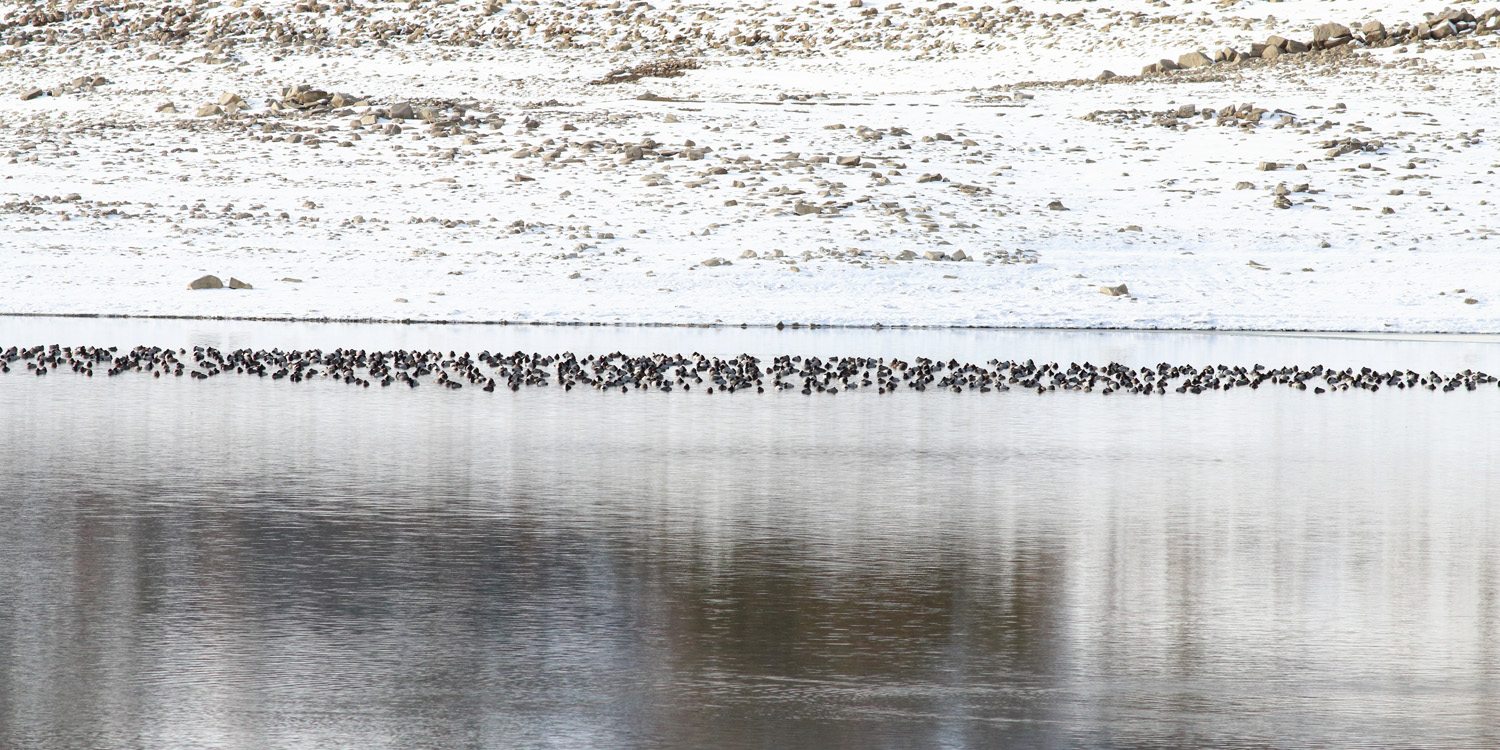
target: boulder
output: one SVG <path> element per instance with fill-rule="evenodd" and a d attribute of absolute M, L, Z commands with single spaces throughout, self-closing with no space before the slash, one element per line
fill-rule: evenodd
<path fill-rule="evenodd" d="M 233 277 L 232 276 L 228 284 L 228 288 L 240 290 L 253 290 L 253 285 Z"/>
<path fill-rule="evenodd" d="M 1180 56 L 1177 62 L 1178 66 L 1185 69 L 1207 66 L 1212 64 L 1213 60 L 1203 53 L 1194 51 Z"/>
<path fill-rule="evenodd" d="M 1372 42 L 1382 40 L 1387 36 L 1387 31 L 1383 24 L 1379 21 L 1368 21 L 1361 28 L 1361 32 L 1367 42 Z"/>
<path fill-rule="evenodd" d="M 1271 45 L 1266 45 L 1263 49 L 1262 53 L 1260 56 L 1265 59 L 1272 59 L 1280 56 L 1283 52 L 1279 47 Z"/>
<path fill-rule="evenodd" d="M 946 253 L 939 251 L 927 251 L 923 253 L 923 257 L 927 260 L 934 261 L 942 261 L 947 259 Z"/>
<path fill-rule="evenodd" d="M 1129 296 L 1128 286 L 1125 283 L 1115 286 L 1102 285 L 1098 288 L 1100 293 L 1109 296 Z"/>
<path fill-rule="evenodd" d="M 1285 46 L 1284 51 L 1290 54 L 1299 54 L 1308 52 L 1310 49 L 1309 45 L 1295 40 L 1288 40 Z"/>
<path fill-rule="evenodd" d="M 1070 210 L 1059 200 L 1054 200 L 1049 203 L 1047 207 L 1049 210 L 1060 211 L 1065 211 Z"/>
<path fill-rule="evenodd" d="M 195 116 L 200 118 L 205 117 L 217 116 L 222 113 L 222 109 L 218 105 L 212 104 L 205 104 L 196 111 Z"/>
<path fill-rule="evenodd" d="M 1174 114 L 1177 118 L 1184 119 L 1192 117 L 1197 115 L 1198 111 L 1195 105 L 1191 104 L 1185 104 L 1178 107 Z"/>
<path fill-rule="evenodd" d="M 222 280 L 213 275 L 205 275 L 190 282 L 188 289 L 192 290 L 219 289 L 225 288 Z"/>
<path fill-rule="evenodd" d="M 1314 36 L 1313 41 L 1317 43 L 1325 42 L 1338 37 L 1352 36 L 1352 32 L 1348 27 L 1338 23 L 1325 23 L 1315 27 L 1313 31 Z"/>
<path fill-rule="evenodd" d="M 1430 28 L 1430 38 L 1437 40 L 1445 39 L 1457 35 L 1458 29 L 1452 21 L 1446 20 L 1434 24 Z"/>
<path fill-rule="evenodd" d="M 1157 65 L 1159 70 L 1162 72 L 1167 72 L 1181 69 L 1181 66 L 1171 60 L 1165 58 L 1158 61 Z"/>
<path fill-rule="evenodd" d="M 236 93 L 227 92 L 222 94 L 218 99 L 218 104 L 221 106 L 226 106 L 239 103 L 244 100 Z"/>
<path fill-rule="evenodd" d="M 1279 170 L 1280 166 L 1277 162 L 1262 161 L 1257 164 L 1257 170 L 1262 171 L 1274 171 Z"/>
<path fill-rule="evenodd" d="M 1097 76 L 1095 80 L 1101 82 L 1110 80 L 1116 77 L 1115 73 L 1109 70 L 1104 70 Z"/>
<path fill-rule="evenodd" d="M 28 101 L 36 99 L 44 95 L 46 92 L 41 89 L 31 89 L 21 94 L 22 101 Z"/>
<path fill-rule="evenodd" d="M 819 207 L 799 201 L 793 207 L 794 213 L 798 215 L 808 215 L 820 213 Z"/>
<path fill-rule="evenodd" d="M 391 106 L 389 112 L 389 118 L 393 120 L 405 120 L 414 119 L 414 113 L 409 103 L 399 103 Z"/>
<path fill-rule="evenodd" d="M 861 156 L 841 156 L 836 158 L 836 165 L 844 167 L 857 167 L 861 162 Z"/>

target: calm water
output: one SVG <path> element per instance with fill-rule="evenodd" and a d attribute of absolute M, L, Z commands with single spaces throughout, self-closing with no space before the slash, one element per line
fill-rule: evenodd
<path fill-rule="evenodd" d="M 1500 391 L 1309 394 L 1271 388 L 1194 396 L 1126 397 L 1091 394 L 757 394 L 417 391 L 247 379 L 0 377 L 0 748 L 495 748 L 1500 747 Z M 860 345 L 1058 359 L 1357 364 L 1499 371 L 1493 343 L 1144 334 L 1004 334 L 991 339 L 927 334 Z M 5 342 L 196 343 L 328 347 L 335 332 L 380 347 L 379 331 L 221 324 L 48 336 L 1 321 Z M 765 348 L 723 337 L 640 345 L 663 351 Z M 856 341 L 804 338 L 777 350 L 861 354 Z M 604 344 L 539 338 L 535 347 L 477 343 L 470 348 L 607 351 Z"/>

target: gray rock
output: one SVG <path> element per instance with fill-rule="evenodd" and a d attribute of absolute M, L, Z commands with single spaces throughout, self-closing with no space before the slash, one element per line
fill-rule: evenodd
<path fill-rule="evenodd" d="M 1280 166 L 1277 162 L 1262 161 L 1257 164 L 1257 170 L 1262 171 L 1274 171 L 1279 170 Z"/>
<path fill-rule="evenodd" d="M 227 286 L 231 289 L 248 290 L 253 290 L 253 285 L 233 277 L 232 276 Z"/>
<path fill-rule="evenodd" d="M 1054 200 L 1049 203 L 1047 207 L 1049 210 L 1060 211 L 1066 211 L 1070 210 L 1059 200 Z"/>
<path fill-rule="evenodd" d="M 1253 189 L 1256 187 L 1253 183 L 1245 181 L 1237 182 L 1234 189 L 1239 190 Z"/>
<path fill-rule="evenodd" d="M 24 101 L 28 101 L 36 99 L 46 94 L 45 90 L 39 89 L 31 89 L 21 94 L 21 99 Z"/>
<path fill-rule="evenodd" d="M 922 255 L 926 260 L 935 261 L 942 261 L 947 259 L 947 254 L 941 251 L 927 251 Z"/>
<path fill-rule="evenodd" d="M 1195 105 L 1191 104 L 1186 104 L 1179 106 L 1175 112 L 1175 116 L 1182 119 L 1190 118 L 1196 115 L 1198 111 Z"/>
<path fill-rule="evenodd" d="M 390 119 L 395 120 L 405 120 L 414 119 L 414 113 L 409 103 L 399 103 L 391 106 L 389 112 Z"/>
<path fill-rule="evenodd" d="M 707 267 L 715 267 L 732 265 L 732 263 L 726 259 L 719 257 L 713 257 L 705 260 L 701 262 L 701 265 Z"/>
<path fill-rule="evenodd" d="M 905 261 L 914 259 L 918 256 L 912 251 L 908 249 L 900 251 L 896 256 L 895 259 Z"/>
<path fill-rule="evenodd" d="M 743 259 L 755 259 L 759 257 L 758 253 L 754 250 L 746 250 L 739 256 Z"/>
<path fill-rule="evenodd" d="M 1118 76 L 1112 71 L 1108 70 L 1104 70 L 1097 76 L 1095 80 L 1101 82 L 1113 79 Z"/>
<path fill-rule="evenodd" d="M 944 180 L 941 174 L 923 174 L 915 181 L 918 183 L 940 182 Z"/>
<path fill-rule="evenodd" d="M 1168 59 L 1162 59 L 1157 62 L 1157 67 L 1160 72 L 1167 72 L 1181 69 L 1180 65 L 1173 61 Z"/>
<path fill-rule="evenodd" d="M 205 275 L 189 283 L 189 290 L 222 289 L 224 285 L 221 279 L 213 275 Z"/>
<path fill-rule="evenodd" d="M 1289 54 L 1299 54 L 1308 52 L 1310 48 L 1307 44 L 1294 40 L 1288 40 L 1285 47 L 1285 51 Z"/>
<path fill-rule="evenodd" d="M 969 257 L 964 250 L 958 250 L 949 255 L 950 260 L 959 262 L 969 260 Z"/>
<path fill-rule="evenodd" d="M 1115 286 L 1102 285 L 1098 288 L 1100 293 L 1109 296 L 1129 296 L 1128 286 L 1125 283 Z"/>
<path fill-rule="evenodd" d="M 836 163 L 838 166 L 849 167 L 857 167 L 861 162 L 861 156 L 842 156 L 836 158 Z"/>
<path fill-rule="evenodd" d="M 1387 31 L 1383 24 L 1379 21 L 1368 21 L 1361 27 L 1361 31 L 1367 41 L 1377 41 L 1383 39 L 1387 36 Z"/>
<path fill-rule="evenodd" d="M 793 212 L 798 215 L 808 215 L 821 213 L 819 207 L 799 201 L 793 205 Z"/>

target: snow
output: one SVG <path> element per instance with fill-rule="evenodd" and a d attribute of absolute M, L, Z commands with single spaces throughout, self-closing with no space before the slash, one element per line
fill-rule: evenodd
<path fill-rule="evenodd" d="M 459 47 L 427 41 L 302 50 L 253 41 L 233 46 L 225 64 L 201 62 L 204 46 L 12 45 L 0 73 L 0 313 L 146 315 L 355 320 L 876 325 L 1500 333 L 1500 268 L 1490 260 L 1495 250 L 1493 103 L 1495 36 L 1358 51 L 1332 65 L 1295 63 L 1239 68 L 1199 81 L 1180 74 L 1118 83 L 1016 86 L 1024 82 L 1091 78 L 1105 67 L 1129 75 L 1150 61 L 1283 35 L 1306 40 L 1321 21 L 1420 21 L 1409 5 L 1298 0 L 1231 4 L 1111 2 L 1109 8 L 1180 20 L 1135 27 L 1094 3 L 1020 3 L 1034 13 L 1085 13 L 1076 25 L 1009 22 L 998 36 L 921 22 L 959 8 L 919 15 L 882 7 L 874 18 L 900 18 L 912 48 L 838 48 L 864 32 L 859 9 L 786 3 L 657 5 L 680 21 L 706 11 L 721 36 L 773 13 L 827 32 L 820 47 L 767 46 L 747 54 L 706 46 L 689 55 L 702 66 L 679 77 L 591 87 L 605 73 L 663 57 L 645 43 L 621 53 L 581 35 L 572 49 L 527 43 Z M 292 120 L 265 107 L 280 87 L 299 83 L 369 98 L 374 107 L 435 98 L 464 102 L 478 123 L 443 137 L 410 120 L 398 136 L 348 125 L 362 111 Z M 371 18 L 490 28 L 571 9 L 511 3 L 490 16 L 463 5 L 369 4 Z M 1270 111 L 1248 130 L 1190 118 L 1192 129 L 1162 127 L 1154 117 L 1188 104 L 1215 109 L 1252 102 Z M 96 72 L 110 81 L 94 91 L 21 101 L 20 92 Z M 707 148 L 702 157 L 623 162 L 617 148 L 649 138 L 668 150 Z M 238 120 L 192 117 L 222 92 L 239 92 L 253 107 Z M 254 291 L 189 291 L 186 283 L 206 272 L 252 282 Z M 260 124 L 325 128 L 318 147 L 277 141 L 291 130 L 261 132 Z M 1384 143 L 1379 150 L 1326 157 L 1323 141 L 1350 138 Z M 1153 113 L 1121 122 L 1082 119 L 1099 110 Z M 961 251 L 973 261 L 929 261 L 923 253 Z M 840 207 L 837 212 L 797 215 L 796 203 Z M 1284 182 L 1292 208 L 1274 208 L 1272 189 Z M 355 30 L 349 17 L 327 16 L 323 28 Z M 838 156 L 863 156 L 874 168 L 837 166 Z M 1098 287 L 1125 283 L 1130 296 L 1106 297 Z M 32 4 L 0 3 L 0 21 Z M 203 9 L 227 18 L 236 5 Z M 181 114 L 156 112 L 168 100 Z"/>

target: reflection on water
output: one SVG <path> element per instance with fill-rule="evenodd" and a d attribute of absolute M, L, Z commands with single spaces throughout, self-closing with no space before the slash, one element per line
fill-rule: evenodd
<path fill-rule="evenodd" d="M 625 747 L 797 747 L 1500 746 L 1500 475 L 1494 419 L 1500 393 L 1350 392 L 1331 398 L 1277 389 L 1158 398 L 1066 394 L 734 395 L 358 390 L 327 382 L 289 386 L 253 379 L 23 378 L 0 379 L 0 747 Z"/>

